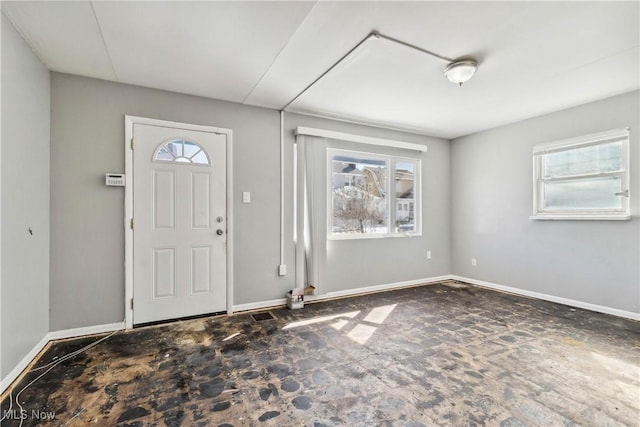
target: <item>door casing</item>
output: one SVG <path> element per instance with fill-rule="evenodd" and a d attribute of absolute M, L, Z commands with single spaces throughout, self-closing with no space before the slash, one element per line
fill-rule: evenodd
<path fill-rule="evenodd" d="M 133 178 L 133 151 L 132 144 L 134 124 L 142 124 L 218 133 L 226 135 L 227 140 L 226 144 L 226 173 L 227 245 L 226 249 L 227 255 L 226 270 L 227 268 L 226 287 L 227 298 L 226 303 L 227 314 L 231 314 L 233 309 L 233 184 L 233 175 L 232 130 L 210 126 L 191 124 L 125 115 L 125 204 L 124 219 L 125 241 L 125 298 L 124 302 L 125 320 L 125 325 L 127 329 L 133 328 L 133 309 L 132 304 L 134 280 L 133 275 L 133 230 L 131 225 L 133 216 L 133 188 L 135 184 Z"/>

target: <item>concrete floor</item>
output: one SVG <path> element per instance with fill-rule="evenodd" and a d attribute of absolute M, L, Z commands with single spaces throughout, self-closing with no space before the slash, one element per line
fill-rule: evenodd
<path fill-rule="evenodd" d="M 402 426 L 463 425 L 536 426 L 584 425 L 601 426 L 640 425 L 640 323 L 569 307 L 449 282 L 309 305 L 302 310 L 272 309 L 273 320 L 256 321 L 248 314 L 192 320 L 116 333 L 96 346 L 61 363 L 20 394 L 19 400 L 27 412 L 22 426 L 37 425 L 39 413 L 55 417 L 45 425 L 195 426 Z M 55 343 L 34 366 L 39 368 L 101 338 L 94 337 Z M 28 374 L 13 390 L 13 396 L 45 370 L 41 369 Z M 3 420 L 2 426 L 19 426 L 19 412 Z M 9 398 L 2 402 L 3 414 L 9 407 Z"/>

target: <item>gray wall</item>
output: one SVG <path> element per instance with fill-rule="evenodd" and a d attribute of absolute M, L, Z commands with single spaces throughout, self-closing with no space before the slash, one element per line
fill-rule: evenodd
<path fill-rule="evenodd" d="M 4 378 L 49 331 L 49 135 L 50 131 L 49 112 L 50 99 L 49 74 L 6 17 L 2 13 L 1 80 L 2 90 L 1 113 L 2 117 L 1 148 L 1 244 L 2 248 L 1 263 L 1 350 L 0 377 Z M 27 232 L 30 227 L 34 231 L 32 235 Z"/>
<path fill-rule="evenodd" d="M 640 312 L 640 231 L 639 204 L 640 198 L 639 95 L 637 91 L 464 137 L 452 141 L 452 252 L 453 274 L 517 288 L 633 312 Z M 528 219 L 532 212 L 532 146 L 537 143 L 558 140 L 623 127 L 630 127 L 632 220 L 626 221 L 537 221 Z M 477 257 L 477 267 L 471 267 L 471 257 Z"/>
<path fill-rule="evenodd" d="M 62 74 L 52 73 L 51 193 L 51 329 L 56 330 L 117 322 L 124 320 L 124 189 L 104 186 L 104 173 L 109 172 L 124 172 L 124 114 L 229 128 L 234 130 L 234 181 L 236 201 L 241 201 L 241 191 L 252 191 L 252 204 L 235 204 L 235 303 L 275 298 L 283 294 L 293 280 L 291 276 L 280 278 L 276 275 L 279 258 L 279 117 L 277 112 L 225 102 Z"/>
<path fill-rule="evenodd" d="M 404 281 L 449 273 L 449 233 L 448 206 L 449 147 L 445 140 L 295 115 L 286 115 L 285 166 L 286 179 L 285 220 L 285 263 L 289 269 L 286 277 L 276 275 L 279 262 L 280 192 L 279 115 L 277 111 L 57 73 L 52 73 L 51 88 L 52 125 L 51 140 L 51 330 L 56 330 L 118 322 L 124 319 L 124 258 L 123 189 L 104 187 L 104 172 L 124 172 L 124 114 L 229 128 L 233 129 L 234 181 L 234 259 L 234 304 L 240 304 L 282 298 L 294 285 L 293 202 L 293 129 L 300 124 L 333 130 L 426 143 L 430 149 L 424 158 L 424 191 L 425 209 L 423 238 L 387 239 L 374 249 L 375 257 L 365 256 L 357 272 L 349 265 L 335 264 L 335 281 L 328 290 L 333 290 Z M 354 250 L 355 242 L 340 242 L 338 250 L 348 253 Z M 252 204 L 241 204 L 242 191 L 251 191 Z M 433 251 L 434 258 L 430 263 L 426 261 L 426 248 Z M 405 269 L 388 269 L 399 264 Z"/>
<path fill-rule="evenodd" d="M 123 189 L 104 187 L 103 173 L 124 171 L 124 114 L 232 128 L 234 132 L 234 240 L 235 274 L 234 304 L 240 304 L 281 298 L 294 284 L 293 203 L 293 130 L 298 125 L 427 144 L 429 150 L 423 157 L 423 237 L 330 241 L 326 292 L 454 274 L 626 310 L 638 310 L 638 219 L 622 222 L 531 221 L 531 148 L 532 144 L 628 125 L 632 126 L 634 165 L 637 169 L 637 93 L 608 100 L 466 137 L 453 142 L 412 134 L 292 114 L 285 115 L 285 261 L 289 274 L 283 278 L 276 275 L 279 262 L 279 115 L 277 111 L 57 73 L 52 73 L 51 88 L 52 123 L 51 154 L 51 331 L 123 321 L 124 315 L 124 258 Z M 252 192 L 252 204 L 241 204 L 241 192 Z M 637 217 L 638 188 L 634 188 L 634 213 Z M 478 258 L 478 267 L 468 267 L 471 256 Z M 426 260 L 426 250 L 433 252 L 433 260 Z M 637 170 L 632 177 L 637 183 Z"/>

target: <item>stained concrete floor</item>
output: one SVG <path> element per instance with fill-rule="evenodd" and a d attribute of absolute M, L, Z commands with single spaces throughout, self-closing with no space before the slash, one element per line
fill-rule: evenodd
<path fill-rule="evenodd" d="M 94 347 L 59 364 L 21 393 L 18 400 L 27 412 L 22 425 L 217 426 L 417 426 L 448 425 L 552 426 L 569 425 L 611 426 L 640 424 L 640 326 L 637 322 L 450 282 L 308 305 L 302 310 L 272 309 L 273 320 L 256 321 L 248 314 L 198 319 L 116 333 Z M 102 337 L 91 337 L 54 343 L 33 367 L 42 367 Z M 13 397 L 35 378 L 49 367 L 28 373 L 13 389 Z M 1 425 L 18 426 L 20 422 L 14 411 Z M 38 413 L 54 417 L 49 421 L 38 420 Z M 10 406 L 8 397 L 1 404 L 3 412 Z"/>

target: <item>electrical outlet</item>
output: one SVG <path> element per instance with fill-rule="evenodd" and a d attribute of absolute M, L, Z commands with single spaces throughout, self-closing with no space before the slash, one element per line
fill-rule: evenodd
<path fill-rule="evenodd" d="M 475 258 L 471 258 L 471 266 L 475 267 L 476 265 L 477 267 L 477 259 Z"/>
<path fill-rule="evenodd" d="M 432 255 L 431 251 L 427 251 L 427 258 L 429 261 L 432 257 Z"/>
<path fill-rule="evenodd" d="M 279 265 L 279 267 L 278 271 L 280 276 L 285 276 L 286 274 L 286 265 Z"/>

